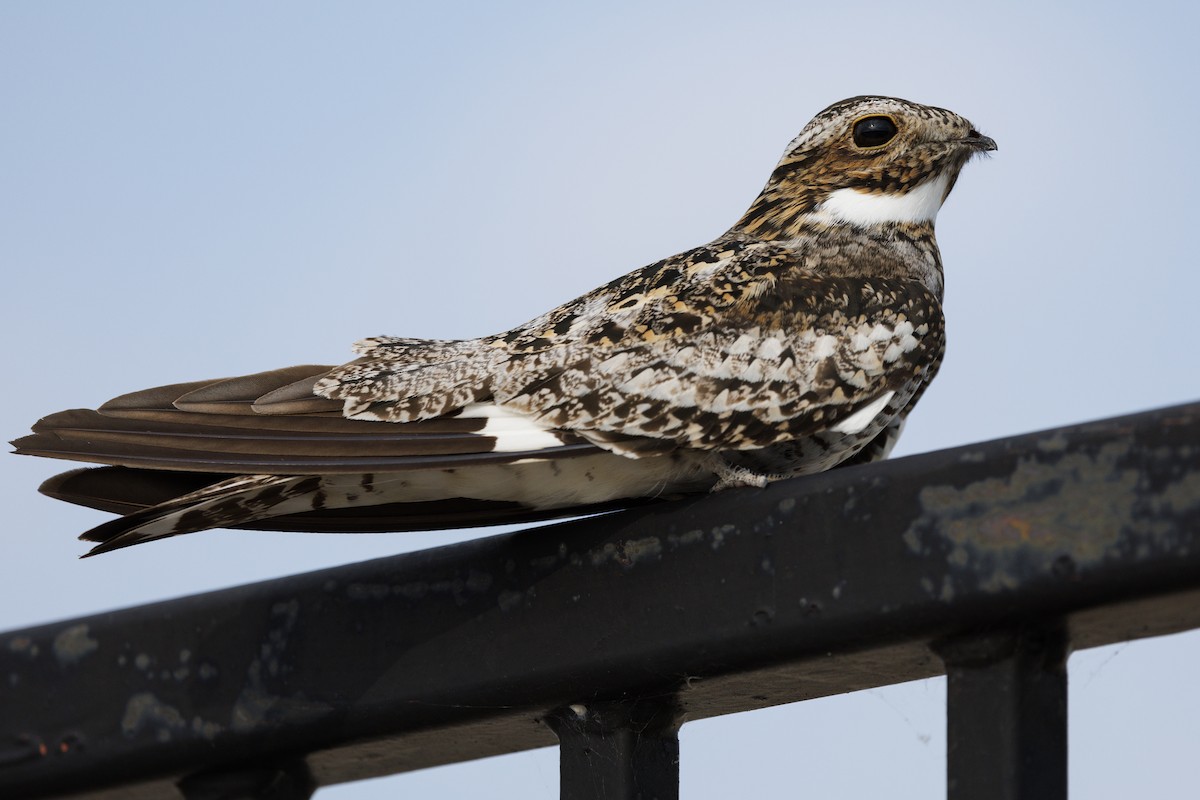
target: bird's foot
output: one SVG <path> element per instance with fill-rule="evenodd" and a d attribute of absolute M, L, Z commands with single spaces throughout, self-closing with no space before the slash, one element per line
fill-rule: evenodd
<path fill-rule="evenodd" d="M 722 491 L 726 489 L 746 487 L 764 488 L 768 483 L 786 478 L 791 476 L 784 474 L 758 472 L 744 466 L 730 464 L 724 457 L 718 456 L 713 467 L 713 472 L 717 475 L 718 481 L 712 488 L 712 492 Z"/>

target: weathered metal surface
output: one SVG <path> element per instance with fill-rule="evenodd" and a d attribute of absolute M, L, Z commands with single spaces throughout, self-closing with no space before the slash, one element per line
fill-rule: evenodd
<path fill-rule="evenodd" d="M 277 764 L 262 764 L 243 768 L 223 769 L 213 772 L 192 774 L 178 783 L 177 788 L 186 800 L 309 800 L 317 787 L 303 759 L 293 759 Z"/>
<path fill-rule="evenodd" d="M 1063 619 L 1076 648 L 1200 627 L 1200 405 L 1190 405 L 834 472 L 754 490 L 737 491 L 562 524 L 0 635 L 0 796 L 180 797 L 173 784 L 185 775 L 303 757 L 318 786 L 556 743 L 543 719 L 552 709 L 628 698 L 677 695 L 681 714 L 691 719 L 920 678 L 944 671 L 929 643 L 973 631 L 1012 627 L 1032 620 Z"/>
<path fill-rule="evenodd" d="M 946 662 L 948 682 L 947 691 L 947 792 L 949 800 L 1067 800 L 1068 755 L 1067 750 L 1067 638 L 1063 627 L 1053 618 L 1038 625 L 961 637 L 935 646 Z"/>
<path fill-rule="evenodd" d="M 560 800 L 679 800 L 679 769 L 678 710 L 673 695 L 585 705 L 578 704 L 554 710 L 545 716 L 546 723 L 558 735 L 560 755 Z"/>

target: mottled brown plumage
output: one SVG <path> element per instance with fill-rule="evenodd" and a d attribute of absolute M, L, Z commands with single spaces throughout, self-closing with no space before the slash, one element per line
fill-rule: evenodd
<path fill-rule="evenodd" d="M 289 525 L 301 529 L 365 530 L 436 527 L 578 512 L 660 495 L 765 482 L 886 456 L 913 405 L 939 366 L 944 344 L 941 261 L 933 235 L 934 217 L 967 160 L 995 144 L 954 113 L 891 98 L 859 97 L 826 108 L 794 139 L 759 197 L 730 231 L 712 242 L 630 273 L 507 332 L 478 339 L 450 341 L 381 337 L 358 342 L 359 359 L 334 369 L 313 367 L 135 393 L 94 411 L 64 412 L 39 422 L 33 435 L 16 442 L 19 452 L 99 462 L 122 468 L 123 484 L 96 470 L 53 478 L 43 490 L 61 498 L 131 514 L 84 535 L 101 543 L 97 551 L 209 527 Z M 198 477 L 166 481 L 161 470 L 178 470 Z"/>

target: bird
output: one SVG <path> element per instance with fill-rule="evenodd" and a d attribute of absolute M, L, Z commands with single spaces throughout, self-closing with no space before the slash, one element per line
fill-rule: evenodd
<path fill-rule="evenodd" d="M 302 365 L 245 376 L 169 385 L 122 395 L 96 408 L 67 410 L 45 417 L 13 443 L 16 453 L 103 464 L 50 477 L 39 489 L 48 496 L 120 514 L 79 536 L 95 545 L 88 556 L 144 542 L 214 528 L 347 532 L 429 530 L 576 516 L 691 494 L 750 487 L 885 458 L 942 361 L 945 345 L 943 266 L 934 233 L 935 218 L 968 160 L 997 148 L 964 117 L 948 110 L 885 96 L 856 96 L 825 107 L 792 139 L 760 194 L 730 229 L 710 242 L 633 271 L 508 331 L 475 339 L 447 340 L 378 336 L 355 343 L 356 358 L 340 366 Z"/>

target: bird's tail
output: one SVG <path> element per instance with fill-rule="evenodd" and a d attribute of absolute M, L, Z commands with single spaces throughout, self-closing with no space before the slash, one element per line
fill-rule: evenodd
<path fill-rule="evenodd" d="M 80 539 L 99 543 L 83 557 L 89 557 L 143 542 L 213 528 L 231 527 L 267 517 L 310 511 L 321 506 L 322 476 L 243 475 L 224 480 L 97 526 L 81 535 Z"/>

